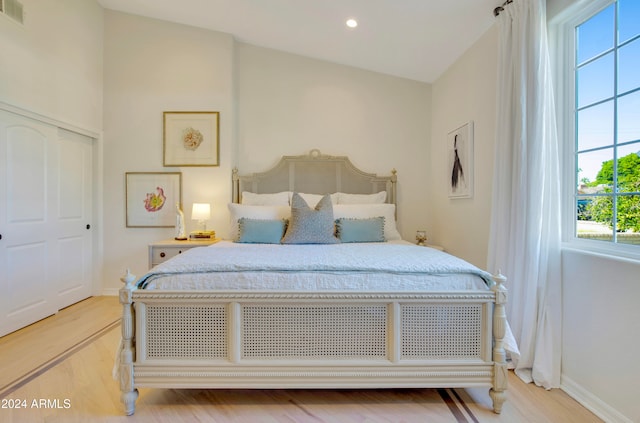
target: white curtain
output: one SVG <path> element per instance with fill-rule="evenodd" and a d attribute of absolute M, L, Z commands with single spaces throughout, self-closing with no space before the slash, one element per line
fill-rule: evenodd
<path fill-rule="evenodd" d="M 521 354 L 511 357 L 518 376 L 528 382 L 532 382 L 549 389 L 560 385 L 561 301 L 560 244 L 560 184 L 558 144 L 547 40 L 545 0 L 515 0 L 499 14 L 498 89 L 495 164 L 488 267 L 493 272 L 500 270 L 509 278 L 507 283 L 508 293 L 507 316 Z"/>

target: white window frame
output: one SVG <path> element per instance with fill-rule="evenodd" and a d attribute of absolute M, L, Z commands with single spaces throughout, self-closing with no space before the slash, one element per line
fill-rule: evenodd
<path fill-rule="evenodd" d="M 548 24 L 549 37 L 555 89 L 558 133 L 560 146 L 562 188 L 561 192 L 562 222 L 562 233 L 563 247 L 608 255 L 640 260 L 640 247 L 633 245 L 578 238 L 575 233 L 577 214 L 575 198 L 576 176 L 575 149 L 575 76 L 573 71 L 575 62 L 575 28 L 615 2 L 614 0 L 591 0 L 577 2 L 554 17 Z"/>

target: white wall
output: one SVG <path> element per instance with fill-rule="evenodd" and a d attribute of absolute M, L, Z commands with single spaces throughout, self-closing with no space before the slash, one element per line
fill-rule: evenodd
<path fill-rule="evenodd" d="M 497 30 L 494 26 L 481 37 L 472 47 L 433 84 L 432 126 L 431 135 L 432 140 L 430 165 L 431 173 L 429 179 L 432 185 L 430 202 L 431 206 L 433 243 L 444 246 L 446 250 L 482 268 L 486 268 L 490 216 L 494 155 L 496 110 Z M 451 176 L 448 164 L 447 134 L 469 121 L 474 121 L 474 188 L 473 197 L 468 199 L 448 199 L 448 189 Z"/>
<path fill-rule="evenodd" d="M 182 172 L 182 196 L 186 220 L 187 232 L 196 229 L 196 224 L 190 218 L 190 207 L 193 202 L 209 202 L 213 204 L 212 217 L 207 227 L 218 229 L 227 226 L 226 205 L 231 197 L 230 175 L 233 164 L 234 117 L 233 100 L 233 40 L 231 35 L 105 10 L 104 87 L 105 92 L 104 107 L 104 192 L 105 216 L 104 259 L 105 263 L 104 284 L 106 292 L 112 292 L 121 286 L 119 278 L 129 266 L 134 274 L 141 275 L 147 270 L 147 245 L 152 242 L 175 237 L 174 228 L 125 228 L 125 172 Z M 163 111 L 220 111 L 220 167 L 163 167 Z"/>
<path fill-rule="evenodd" d="M 355 166 L 365 171 L 387 176 L 394 167 L 398 172 L 398 219 L 399 230 L 405 239 L 415 239 L 415 230 L 429 227 L 428 205 L 430 196 L 429 161 L 431 102 L 431 88 L 429 84 L 384 75 L 240 43 L 236 47 L 236 59 L 238 123 L 238 168 L 243 172 L 263 171 L 274 165 L 282 155 L 294 155 L 305 154 L 315 147 L 325 154 L 349 156 Z"/>
<path fill-rule="evenodd" d="M 563 255 L 563 328 L 562 387 L 574 396 L 587 404 L 608 421 L 640 422 L 640 403 L 637 398 L 640 387 L 640 369 L 637 356 L 640 346 L 637 326 L 640 321 L 640 309 L 637 304 L 640 297 L 640 263 L 624 259 L 620 259 L 572 250 L 564 250 Z"/>
<path fill-rule="evenodd" d="M 102 109 L 103 105 L 102 68 L 103 18 L 102 9 L 95 1 L 77 0 L 58 0 L 54 1 L 22 0 L 26 16 L 24 27 L 3 15 L 0 16 L 0 101 L 98 134 L 102 129 Z"/>

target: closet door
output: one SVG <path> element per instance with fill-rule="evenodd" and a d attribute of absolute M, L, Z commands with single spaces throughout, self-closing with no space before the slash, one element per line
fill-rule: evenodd
<path fill-rule="evenodd" d="M 57 156 L 50 142 L 57 137 L 57 128 L 0 110 L 0 169 L 2 181 L 0 191 L 0 269 L 0 299 L 2 307 L 0 318 L 0 335 L 13 331 L 52 314 L 58 310 L 55 297 L 56 268 L 56 243 L 52 241 L 52 228 L 50 223 L 54 213 L 49 206 L 57 201 L 58 189 L 51 189 L 56 176 Z"/>
<path fill-rule="evenodd" d="M 91 295 L 92 257 L 92 230 L 86 227 L 91 224 L 92 151 L 90 139 L 29 118 L 0 110 L 0 336 L 18 329 L 57 312 L 61 308 Z"/>
<path fill-rule="evenodd" d="M 57 303 L 59 309 L 91 296 L 92 264 L 92 143 L 92 139 L 79 134 L 59 129 L 57 143 L 58 166 L 57 171 L 57 183 L 59 192 L 54 223 L 56 227 L 55 236 L 57 244 L 58 260 Z"/>

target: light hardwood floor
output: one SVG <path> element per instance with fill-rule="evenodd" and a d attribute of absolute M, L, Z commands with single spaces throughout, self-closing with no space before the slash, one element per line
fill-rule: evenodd
<path fill-rule="evenodd" d="M 72 306 L 53 316 L 0 339 L 0 396 L 5 402 L 26 400 L 27 407 L 22 409 L 0 409 L 0 422 L 135 422 L 142 421 L 165 422 L 356 422 L 549 422 L 601 422 L 598 418 L 560 390 L 546 391 L 531 384 L 525 384 L 510 372 L 508 399 L 500 416 L 493 413 L 486 388 L 446 390 L 461 412 L 455 417 L 442 400 L 442 394 L 434 389 L 362 390 L 204 390 L 141 389 L 135 416 L 123 417 L 117 384 L 111 377 L 111 369 L 120 334 L 118 322 L 120 307 L 116 297 L 94 297 Z M 45 400 L 43 408 L 37 406 L 40 400 Z"/>

